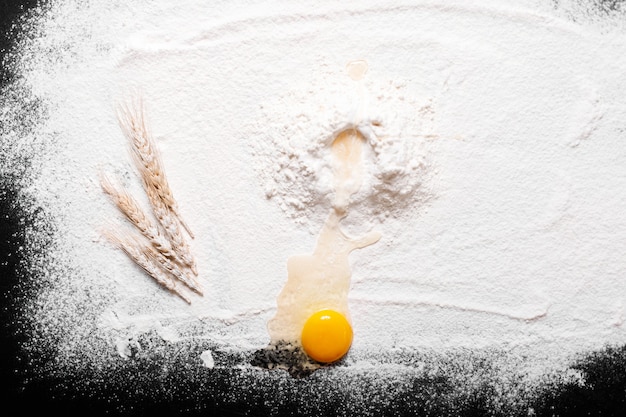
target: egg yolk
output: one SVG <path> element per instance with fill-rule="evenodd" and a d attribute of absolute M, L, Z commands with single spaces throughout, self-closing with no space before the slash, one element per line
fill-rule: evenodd
<path fill-rule="evenodd" d="M 324 363 L 330 363 L 336 361 L 344 356 L 350 348 L 353 336 L 353 332 L 350 324 L 344 315 L 336 311 L 327 309 L 316 312 L 310 316 L 305 323 L 302 332 L 301 339 L 302 345 L 307 355 L 316 361 Z"/>

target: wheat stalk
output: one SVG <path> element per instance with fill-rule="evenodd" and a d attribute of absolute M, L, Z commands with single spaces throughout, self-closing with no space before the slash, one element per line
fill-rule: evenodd
<path fill-rule="evenodd" d="M 124 133 L 131 143 L 132 154 L 136 164 L 140 171 L 146 190 L 153 190 L 166 208 L 186 230 L 190 237 L 194 236 L 187 224 L 184 222 L 180 214 L 178 206 L 165 176 L 160 154 L 149 131 L 146 127 L 143 102 L 140 98 L 130 107 L 126 104 L 119 105 L 117 113 L 118 121 Z"/>
<path fill-rule="evenodd" d="M 173 219 L 169 214 L 169 212 L 157 194 L 151 187 L 146 190 L 154 213 L 163 229 L 178 259 L 180 259 L 183 264 L 191 269 L 194 275 L 198 275 L 195 259 L 192 254 L 189 247 L 182 234 L 178 222 Z"/>
<path fill-rule="evenodd" d="M 178 264 L 171 259 L 164 256 L 159 252 L 150 247 L 147 247 L 146 255 L 155 263 L 168 272 L 191 289 L 203 296 L 203 292 L 202 288 L 193 275 L 191 275 L 186 271 L 180 268 L 179 264 Z"/>
<path fill-rule="evenodd" d="M 189 248 L 175 222 L 162 221 L 166 226 L 159 226 L 147 217 L 136 200 L 125 189 L 114 186 L 105 174 L 101 174 L 101 184 L 103 189 L 113 200 L 119 209 L 134 226 L 147 238 L 158 253 L 161 263 L 169 265 L 166 269 L 197 292 L 202 294 L 202 290 L 198 281 L 184 273 L 176 263 L 190 268 L 197 277 L 197 271 L 194 259 Z M 153 209 L 157 214 L 163 211 L 164 207 L 157 207 Z M 153 202 L 161 206 L 160 199 Z M 162 227 L 165 233 L 160 232 Z M 151 197 L 152 202 L 155 197 Z"/>
<path fill-rule="evenodd" d="M 101 174 L 101 185 L 105 193 L 109 195 L 127 219 L 142 234 L 137 236 L 115 234 L 110 231 L 103 233 L 109 240 L 122 250 L 160 284 L 190 303 L 190 299 L 177 288 L 178 281 L 202 296 L 204 292 L 196 278 L 198 274 L 194 257 L 181 230 L 181 225 L 193 239 L 193 234 L 180 216 L 177 205 L 165 176 L 158 149 L 145 124 L 143 104 L 141 99 L 130 104 L 120 105 L 117 110 L 118 123 L 130 143 L 131 154 L 138 170 L 154 216 L 148 216 L 139 204 L 127 190 L 112 183 L 106 175 Z"/>
<path fill-rule="evenodd" d="M 183 226 L 192 238 L 193 235 L 186 224 L 178 213 L 178 207 L 165 176 L 161 161 L 160 154 L 156 145 L 145 124 L 144 109 L 143 102 L 139 98 L 137 102 L 133 103 L 132 108 L 125 104 L 120 105 L 118 109 L 118 118 L 120 125 L 131 145 L 131 153 L 141 176 L 145 191 L 149 198 L 154 214 L 165 231 L 178 258 L 191 269 L 194 275 L 198 274 L 195 260 L 181 232 L 179 225 Z"/>
<path fill-rule="evenodd" d="M 169 275 L 155 262 L 153 257 L 155 250 L 150 246 L 141 243 L 136 238 L 129 235 L 123 235 L 117 234 L 109 230 L 104 230 L 103 234 L 107 239 L 123 251 L 138 265 L 143 269 L 158 283 L 180 297 L 188 303 L 191 304 L 189 297 L 182 293 L 178 288 L 175 280 Z"/>
<path fill-rule="evenodd" d="M 101 173 L 101 185 L 105 193 L 109 195 L 115 203 L 119 209 L 126 217 L 152 244 L 160 253 L 169 258 L 176 258 L 176 253 L 172 248 L 170 243 L 167 239 L 161 232 L 159 228 L 145 213 L 138 203 L 127 190 L 115 186 L 105 174 Z"/>

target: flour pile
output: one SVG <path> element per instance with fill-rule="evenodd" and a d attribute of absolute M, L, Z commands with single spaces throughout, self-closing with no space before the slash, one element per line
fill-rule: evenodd
<path fill-rule="evenodd" d="M 369 145 L 366 160 L 368 176 L 358 195 L 352 197 L 351 202 L 360 222 L 374 221 L 379 224 L 389 217 L 410 216 L 412 209 L 419 210 L 430 197 L 427 183 L 431 174 L 427 164 L 425 141 L 434 138 L 434 111 L 431 97 L 407 98 L 405 82 L 389 80 L 377 83 L 369 81 L 364 85 L 351 80 L 343 67 L 331 69 L 321 66 L 307 78 L 307 84 L 262 105 L 262 120 L 267 121 L 258 126 L 259 131 L 251 141 L 260 177 L 264 184 L 267 198 L 274 201 L 290 217 L 316 231 L 324 221 L 331 201 L 332 185 L 329 151 L 331 143 L 340 131 L 354 127 L 364 134 Z"/>

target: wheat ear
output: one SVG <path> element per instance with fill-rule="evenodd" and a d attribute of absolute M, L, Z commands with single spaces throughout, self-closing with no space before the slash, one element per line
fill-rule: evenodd
<path fill-rule="evenodd" d="M 143 178 L 146 189 L 150 188 L 154 190 L 167 209 L 183 227 L 192 239 L 194 236 L 187 224 L 183 220 L 179 211 L 178 206 L 165 176 L 160 154 L 148 129 L 145 122 L 143 101 L 139 98 L 132 108 L 125 104 L 119 106 L 117 114 L 119 124 L 125 134 L 131 143 L 132 154 Z"/>
<path fill-rule="evenodd" d="M 120 187 L 116 187 L 104 173 L 101 173 L 100 178 L 101 185 L 105 193 L 110 196 L 118 208 L 126 217 L 151 243 L 163 256 L 171 258 L 177 258 L 176 253 L 172 248 L 170 243 L 161 232 L 158 225 L 153 222 L 146 214 L 132 195 L 126 190 Z"/>
<path fill-rule="evenodd" d="M 200 295 L 203 295 L 203 290 L 199 283 L 195 280 L 194 276 L 189 274 L 188 270 L 181 269 L 180 265 L 169 258 L 165 257 L 159 252 L 150 247 L 147 247 L 146 254 L 151 260 L 187 286 L 188 287 Z"/>
<path fill-rule="evenodd" d="M 192 289 L 202 295 L 203 293 L 199 282 L 180 269 L 180 265 L 187 265 L 188 261 L 194 261 L 188 246 L 184 246 L 184 250 L 180 248 L 180 243 L 175 239 L 171 242 L 160 232 L 160 227 L 152 222 L 145 214 L 137 202 L 125 189 L 114 186 L 105 174 L 101 174 L 101 184 L 104 190 L 114 201 L 120 210 L 130 221 L 150 242 L 156 251 L 151 257 L 160 264 L 165 269 Z M 179 231 L 179 239 L 183 239 Z M 176 251 L 172 247 L 172 243 L 176 248 Z M 184 256 L 179 255 L 182 252 Z"/>
<path fill-rule="evenodd" d="M 181 232 L 178 224 L 169 214 L 169 212 L 152 188 L 147 188 L 146 190 L 154 213 L 163 228 L 172 248 L 176 254 L 176 257 L 182 261 L 183 265 L 188 266 L 197 277 L 198 274 L 195 259 L 192 254 L 190 249 Z"/>
<path fill-rule="evenodd" d="M 155 281 L 181 298 L 189 304 L 191 304 L 191 300 L 183 293 L 179 290 L 174 280 L 163 270 L 161 266 L 154 262 L 152 255 L 155 251 L 151 247 L 141 243 L 135 238 L 127 235 L 123 236 L 115 233 L 109 230 L 104 230 L 103 234 L 106 238 L 129 256 L 132 260 L 149 274 Z"/>

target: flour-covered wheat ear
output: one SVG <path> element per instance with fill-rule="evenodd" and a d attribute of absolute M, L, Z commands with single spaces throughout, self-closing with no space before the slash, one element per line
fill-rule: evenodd
<path fill-rule="evenodd" d="M 179 224 L 172 216 L 156 193 L 152 188 L 148 188 L 147 193 L 154 213 L 164 231 L 167 238 L 177 258 L 182 264 L 190 268 L 194 275 L 198 275 L 195 259 L 180 229 Z"/>
<path fill-rule="evenodd" d="M 152 256 L 153 248 L 141 242 L 136 238 L 129 235 L 117 233 L 110 230 L 104 230 L 102 233 L 104 237 L 124 252 L 138 265 L 152 277 L 156 282 L 169 290 L 181 298 L 189 304 L 191 304 L 190 298 L 179 289 L 177 285 L 177 281 L 156 262 Z"/>
<path fill-rule="evenodd" d="M 161 231 L 159 226 L 147 215 L 136 200 L 127 190 L 120 186 L 114 185 L 110 179 L 104 173 L 100 173 L 100 179 L 101 185 L 105 193 L 109 195 L 120 211 L 150 242 L 154 247 L 157 250 L 165 256 L 171 258 L 176 258 L 176 254 L 168 240 Z"/>
<path fill-rule="evenodd" d="M 131 153 L 140 173 L 147 192 L 151 188 L 156 193 L 166 207 L 192 238 L 195 237 L 182 217 L 177 204 L 165 175 L 159 151 L 146 125 L 143 102 L 141 99 L 137 99 L 128 104 L 119 104 L 117 111 L 117 117 L 121 128 L 131 145 Z"/>

